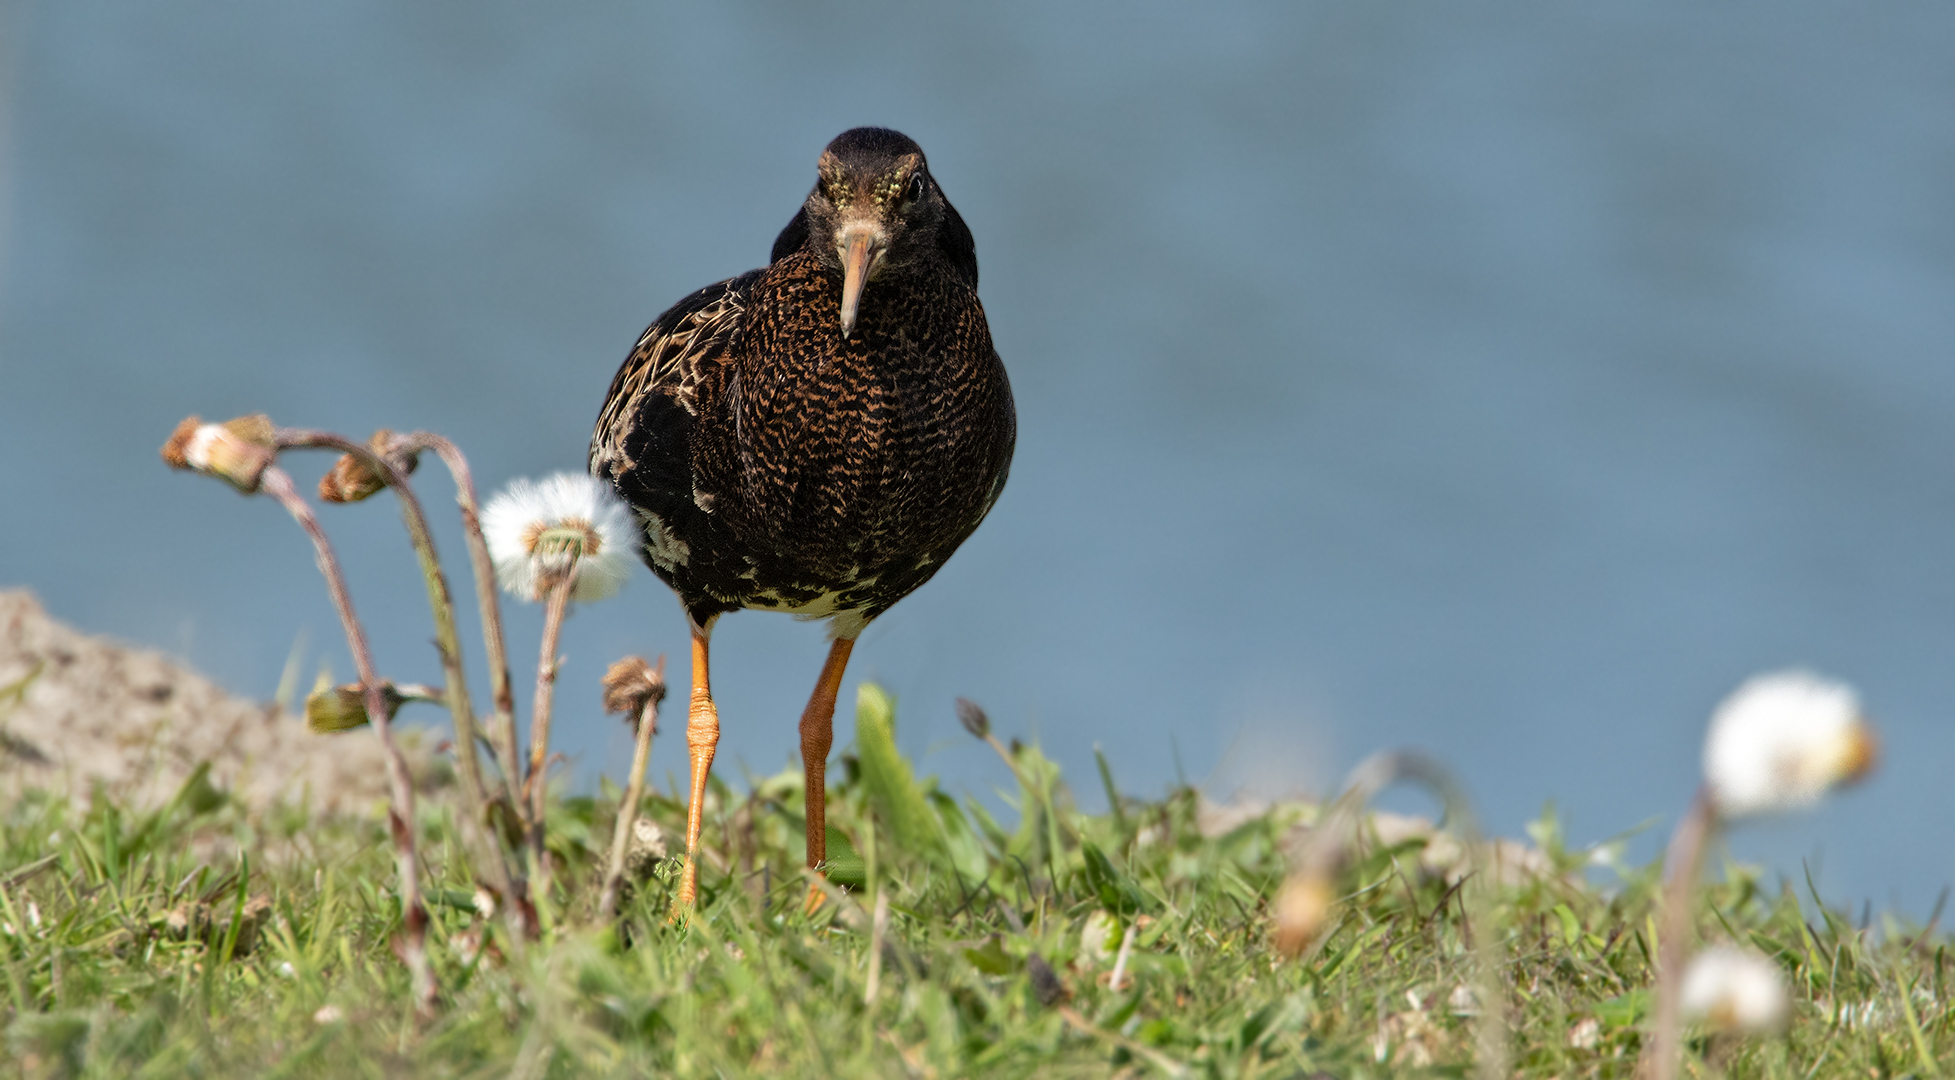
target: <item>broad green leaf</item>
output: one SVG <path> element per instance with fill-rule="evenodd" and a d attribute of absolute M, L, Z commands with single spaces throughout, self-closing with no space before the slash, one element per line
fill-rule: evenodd
<path fill-rule="evenodd" d="M 822 865 L 822 870 L 828 879 L 837 885 L 849 888 L 863 888 L 866 884 L 866 863 L 844 834 L 829 825 L 825 828 L 826 842 L 826 857 Z"/>
<path fill-rule="evenodd" d="M 944 862 L 948 854 L 941 827 L 894 741 L 894 703 L 881 688 L 872 683 L 863 683 L 859 688 L 855 739 L 857 754 L 871 798 L 899 846 L 909 853 Z"/>

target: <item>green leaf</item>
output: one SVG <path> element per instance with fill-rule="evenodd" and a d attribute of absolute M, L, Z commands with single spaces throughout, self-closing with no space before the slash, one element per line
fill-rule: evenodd
<path fill-rule="evenodd" d="M 1565 946 L 1571 950 L 1577 950 L 1585 937 L 1580 921 L 1571 908 L 1565 903 L 1557 903 L 1553 910 L 1559 922 L 1561 933 Z"/>
<path fill-rule="evenodd" d="M 1630 991 L 1617 997 L 1601 1002 L 1594 1007 L 1594 1015 L 1606 1026 L 1613 1029 L 1631 1027 L 1640 1023 L 1649 1013 L 1651 1002 L 1651 991 L 1645 988 Z"/>
<path fill-rule="evenodd" d="M 1000 939 L 995 935 L 978 948 L 965 948 L 962 955 L 976 968 L 987 975 L 1001 976 L 1009 973 L 1013 967 L 1012 959 L 1003 950 Z"/>
<path fill-rule="evenodd" d="M 939 791 L 932 791 L 927 798 L 937 815 L 951 865 L 964 881 L 971 882 L 980 881 L 988 876 L 990 865 L 981 841 L 954 799 Z"/>
<path fill-rule="evenodd" d="M 173 801 L 185 809 L 194 817 L 209 813 L 223 806 L 227 800 L 226 793 L 212 784 L 209 779 L 211 765 L 207 760 L 198 764 L 176 794 Z"/>
<path fill-rule="evenodd" d="M 1143 896 L 1128 878 L 1117 869 L 1097 846 L 1089 841 L 1082 841 L 1081 850 L 1084 860 L 1084 871 L 1088 885 L 1097 895 L 1103 907 L 1122 916 L 1134 914 L 1142 907 Z"/>
<path fill-rule="evenodd" d="M 940 862 L 946 861 L 948 853 L 940 821 L 932 811 L 894 741 L 894 703 L 881 688 L 870 682 L 859 686 L 855 742 L 864 780 L 874 805 L 902 850 Z"/>
<path fill-rule="evenodd" d="M 866 884 L 867 869 L 865 861 L 843 833 L 829 825 L 825 830 L 826 838 L 826 858 L 822 865 L 822 870 L 829 880 L 837 885 L 849 888 L 863 888 Z"/>

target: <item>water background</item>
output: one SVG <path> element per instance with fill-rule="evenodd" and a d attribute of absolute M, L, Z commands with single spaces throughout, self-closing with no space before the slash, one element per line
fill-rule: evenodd
<path fill-rule="evenodd" d="M 1805 663 L 1858 683 L 1891 751 L 1874 782 L 1815 813 L 1740 834 L 1733 847 L 1837 901 L 1926 914 L 1955 862 L 1955 80 L 1955 8 L 1937 4 L 1392 5 L 1349 0 L 1309 4 L 665 5 L 16 3 L 5 10 L 8 217 L 0 324 L 0 583 L 32 586 L 56 615 L 89 630 L 171 650 L 244 694 L 269 698 L 292 651 L 348 680 L 352 671 L 304 537 L 274 505 L 162 467 L 155 450 L 181 416 L 253 413 L 363 436 L 377 426 L 438 430 L 468 450 L 486 493 L 512 477 L 578 468 L 607 381 L 643 326 L 685 291 L 758 265 L 811 183 L 818 149 L 846 126 L 883 123 L 915 136 L 977 237 L 986 307 L 1017 392 L 1021 434 L 1010 487 L 990 519 L 941 574 L 865 634 L 851 670 L 899 696 L 901 743 L 954 791 L 985 794 L 1010 780 L 955 724 L 953 694 L 981 700 L 1002 732 L 1040 739 L 1095 807 L 1094 744 L 1130 791 L 1157 795 L 1181 772 L 1218 796 L 1322 790 L 1369 750 L 1416 742 L 1457 767 L 1495 829 L 1515 834 L 1551 800 L 1578 844 L 1655 821 L 1632 852 L 1647 857 L 1692 790 L 1705 715 L 1745 675 Z M 754 612 L 723 619 L 714 641 L 725 775 L 771 773 L 798 759 L 793 724 L 823 656 L 820 628 Z M 598 714 L 596 676 L 625 652 L 685 654 L 684 620 L 663 585 L 641 572 L 618 599 L 577 611 L 567 627 L 558 730 L 583 784 L 629 760 L 623 726 Z M 393 506 L 385 498 L 327 514 L 388 676 L 438 681 L 424 597 Z M 447 486 L 432 463 L 420 474 L 459 593 L 469 591 Z M 519 687 L 533 670 L 540 611 L 510 611 Z M 659 781 L 686 768 L 676 716 L 653 753 Z"/>

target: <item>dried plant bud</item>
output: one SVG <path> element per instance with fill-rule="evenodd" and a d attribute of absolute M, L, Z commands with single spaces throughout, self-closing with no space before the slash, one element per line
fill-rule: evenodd
<path fill-rule="evenodd" d="M 655 668 L 641 657 L 629 656 L 611 664 L 602 680 L 604 710 L 608 713 L 625 715 L 633 725 L 648 704 L 656 705 L 666 696 L 667 688 L 662 674 L 664 657 Z"/>
<path fill-rule="evenodd" d="M 658 862 L 668 857 L 668 844 L 662 828 L 652 819 L 647 817 L 639 817 L 634 820 L 627 844 L 625 859 L 625 868 L 630 879 L 639 882 L 644 882 L 650 878 Z"/>
<path fill-rule="evenodd" d="M 1031 984 L 1037 998 L 1042 1005 L 1050 1007 L 1063 1003 L 1071 995 L 1057 974 L 1041 954 L 1035 951 L 1029 954 L 1026 962 Z"/>
<path fill-rule="evenodd" d="M 306 699 L 306 718 L 308 727 L 319 733 L 330 733 L 353 729 L 370 723 L 363 686 L 353 683 L 316 691 Z M 390 683 L 382 683 L 381 692 L 388 719 L 392 720 L 400 707 L 407 699 Z"/>
<path fill-rule="evenodd" d="M 1274 903 L 1275 943 L 1279 951 L 1292 958 L 1300 954 L 1319 938 L 1329 924 L 1335 900 L 1335 894 L 1330 880 L 1318 873 L 1306 871 L 1294 874 L 1286 879 L 1278 893 Z"/>
<path fill-rule="evenodd" d="M 320 479 L 319 494 L 327 502 L 358 502 L 386 488 L 386 480 L 367 465 L 364 459 L 351 454 L 341 456 L 330 471 Z M 386 429 L 379 429 L 367 442 L 369 449 L 403 473 L 412 473 L 418 466 L 418 454 L 409 447 L 407 440 Z"/>
<path fill-rule="evenodd" d="M 257 490 L 264 471 L 275 459 L 274 425 L 264 414 L 252 414 L 218 424 L 204 423 L 194 415 L 180 423 L 160 450 L 163 458 L 171 467 L 187 469 L 224 479 L 243 493 L 250 494 Z"/>
<path fill-rule="evenodd" d="M 968 732 L 978 739 L 985 739 L 990 731 L 990 722 L 987 714 L 978 704 L 966 698 L 958 697 L 955 701 L 955 708 L 959 721 Z"/>

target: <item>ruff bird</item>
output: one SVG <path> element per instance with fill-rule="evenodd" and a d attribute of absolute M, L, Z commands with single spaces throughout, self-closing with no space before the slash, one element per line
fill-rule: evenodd
<path fill-rule="evenodd" d="M 939 185 L 917 143 L 892 130 L 864 126 L 840 134 L 820 155 L 814 188 L 773 244 L 769 265 L 701 289 L 672 306 L 645 330 L 613 379 L 594 431 L 588 466 L 632 507 L 643 532 L 643 560 L 676 592 L 691 625 L 691 687 L 687 733 L 691 769 L 686 861 L 675 905 L 694 903 L 704 792 L 720 731 L 709 672 L 709 638 L 719 616 L 748 607 L 827 621 L 832 644 L 798 728 L 805 770 L 806 863 L 819 871 L 825 859 L 825 772 L 837 695 L 855 641 L 869 623 L 932 576 L 987 515 L 1005 485 L 1015 439 L 1014 400 L 977 294 L 978 270 L 972 234 Z"/>

